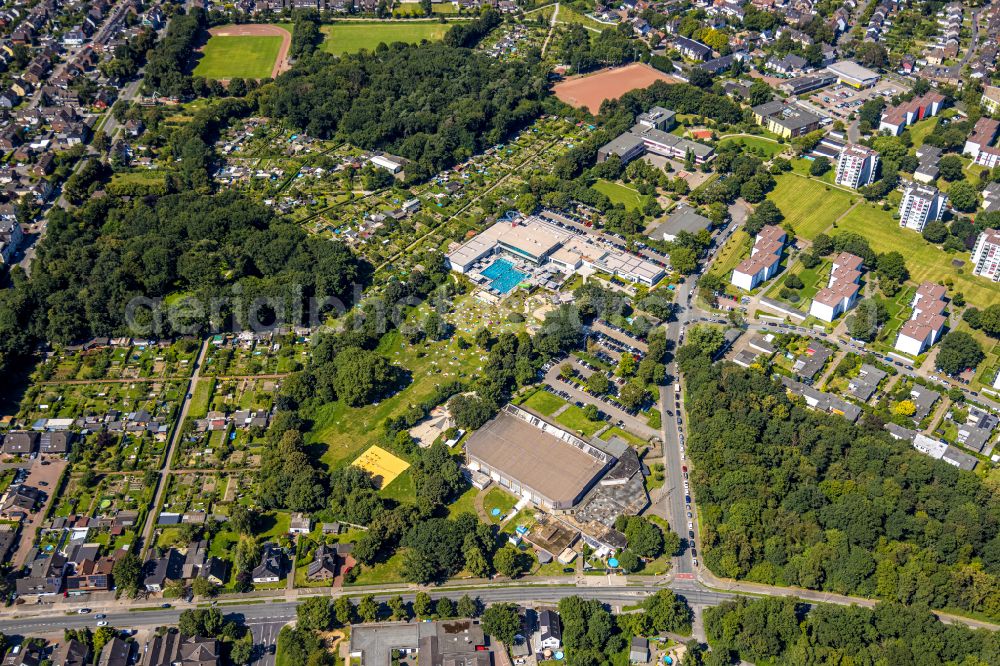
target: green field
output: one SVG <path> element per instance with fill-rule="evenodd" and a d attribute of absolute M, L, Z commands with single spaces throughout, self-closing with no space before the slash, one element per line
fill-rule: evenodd
<path fill-rule="evenodd" d="M 725 278 L 745 258 L 749 256 L 753 243 L 748 234 L 741 229 L 737 229 L 723 247 L 712 264 L 709 273 Z"/>
<path fill-rule="evenodd" d="M 545 390 L 538 390 L 523 403 L 524 406 L 546 416 L 550 415 L 566 404 L 565 400 Z"/>
<path fill-rule="evenodd" d="M 423 40 L 434 41 L 442 39 L 449 28 L 450 24 L 433 21 L 411 21 L 389 22 L 367 22 L 337 23 L 321 27 L 324 37 L 321 48 L 330 53 L 337 55 L 357 52 L 363 49 L 373 50 L 380 43 L 392 43 L 396 42 L 417 43 Z"/>
<path fill-rule="evenodd" d="M 636 190 L 623 184 L 602 179 L 598 179 L 594 184 L 592 188 L 606 195 L 610 199 L 613 204 L 622 204 L 628 210 L 636 209 L 641 207 L 646 203 L 647 197 L 641 194 Z"/>
<path fill-rule="evenodd" d="M 785 216 L 785 221 L 794 228 L 796 235 L 809 239 L 828 229 L 833 222 L 850 208 L 853 196 L 849 193 L 831 186 L 793 174 L 783 174 L 777 178 L 777 186 L 768 196 L 779 208 Z"/>
<path fill-rule="evenodd" d="M 583 409 L 575 405 L 570 405 L 561 413 L 555 417 L 556 421 L 571 430 L 578 432 L 587 437 L 591 436 L 606 423 L 601 420 L 593 421 L 587 418 Z"/>
<path fill-rule="evenodd" d="M 280 49 L 282 38 L 278 36 L 212 36 L 205 46 L 201 57 L 194 70 L 194 75 L 212 79 L 225 80 L 239 77 L 259 79 L 270 77 Z"/>
<path fill-rule="evenodd" d="M 898 251 L 904 256 L 913 283 L 918 284 L 925 281 L 942 283 L 949 278 L 954 281 L 954 291 L 963 292 L 969 304 L 984 308 L 997 302 L 998 294 L 997 286 L 987 280 L 970 274 L 968 253 L 947 253 L 937 247 L 926 242 L 919 233 L 900 228 L 897 221 L 892 219 L 891 212 L 865 204 L 855 208 L 838 223 L 838 230 L 855 232 L 867 237 L 873 250 L 879 253 Z M 964 262 L 961 268 L 952 264 L 954 260 Z"/>
<path fill-rule="evenodd" d="M 723 139 L 718 143 L 720 149 L 729 144 L 736 144 L 748 149 L 750 152 L 761 155 L 766 159 L 770 159 L 785 149 L 786 145 L 780 143 L 775 140 L 764 137 L 750 136 L 736 136 Z"/>

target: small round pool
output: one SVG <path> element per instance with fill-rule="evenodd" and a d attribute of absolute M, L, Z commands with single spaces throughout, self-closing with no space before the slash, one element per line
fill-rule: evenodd
<path fill-rule="evenodd" d="M 564 653 L 561 651 L 557 651 L 554 656 L 556 660 L 562 660 L 564 657 Z"/>
<path fill-rule="evenodd" d="M 609 558 L 608 561 L 608 565 L 613 568 L 617 568 L 619 565 L 618 559 L 614 558 Z"/>
<path fill-rule="evenodd" d="M 501 512 L 499 508 L 493 508 L 491 511 L 491 515 L 495 517 L 499 516 Z"/>

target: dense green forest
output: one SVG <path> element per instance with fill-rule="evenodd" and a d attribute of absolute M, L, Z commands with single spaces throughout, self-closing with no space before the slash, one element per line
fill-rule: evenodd
<path fill-rule="evenodd" d="M 961 625 L 945 625 L 925 608 L 908 607 L 897 604 L 880 604 L 873 609 L 827 605 L 808 606 L 792 598 L 745 599 L 741 598 L 705 610 L 705 626 L 712 650 L 703 663 L 714 665 L 735 664 L 742 660 L 780 665 L 815 666 L 830 664 L 896 666 L 954 664 L 964 666 L 985 666 L 1000 663 L 1000 641 L 997 634 L 983 630 L 973 630 Z"/>
<path fill-rule="evenodd" d="M 144 90 L 166 96 L 180 97 L 191 93 L 191 79 L 187 72 L 192 53 L 199 40 L 203 38 L 207 24 L 205 10 L 194 6 L 187 14 L 178 14 L 171 18 L 165 36 L 148 54 L 143 83 Z"/>
<path fill-rule="evenodd" d="M 362 277 L 358 264 L 345 246 L 308 236 L 299 226 L 277 219 L 269 209 L 230 191 L 212 195 L 191 192 L 150 199 L 98 198 L 71 212 L 55 208 L 49 218 L 47 237 L 39 247 L 30 280 L 19 270 L 13 271 L 14 288 L 0 293 L 0 352 L 8 361 L 29 352 L 34 342 L 44 340 L 65 344 L 97 335 L 130 334 L 126 327 L 127 306 L 133 298 L 156 299 L 174 294 L 192 295 L 205 307 L 193 311 L 178 306 L 175 316 L 163 316 L 159 329 L 144 334 L 169 337 L 179 324 L 208 324 L 210 319 L 208 304 L 215 298 L 230 296 L 213 323 L 224 327 L 232 315 L 244 316 L 255 299 L 266 297 L 289 303 L 302 303 L 305 298 L 345 297 L 353 280 Z M 148 308 L 136 312 L 139 322 L 147 322 Z"/>
<path fill-rule="evenodd" d="M 548 92 L 544 74 L 524 63 L 504 63 L 476 51 L 439 44 L 410 45 L 394 44 L 374 51 L 336 57 L 320 51 L 303 59 L 261 94 L 262 113 L 286 120 L 292 125 L 322 138 L 340 134 L 353 144 L 371 150 L 384 150 L 414 161 L 406 170 L 409 178 L 423 178 L 502 141 L 512 132 L 534 120 L 541 112 L 541 100 Z"/>
<path fill-rule="evenodd" d="M 687 407 L 690 425 L 689 452 L 695 463 L 692 478 L 704 521 L 704 561 L 718 575 L 780 585 L 792 585 L 939 608 L 958 608 L 1000 618 L 1000 507 L 996 493 L 974 474 L 924 456 L 905 443 L 892 440 L 877 417 L 867 416 L 856 426 L 842 418 L 811 411 L 799 400 L 792 401 L 780 384 L 761 373 L 727 364 L 713 364 L 690 344 L 680 349 L 678 359 L 688 381 Z"/>

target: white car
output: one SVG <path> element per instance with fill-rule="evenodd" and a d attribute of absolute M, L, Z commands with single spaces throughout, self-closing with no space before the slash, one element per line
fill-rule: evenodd
<path fill-rule="evenodd" d="M 107 626 L 108 624 L 107 620 L 101 620 L 96 623 L 96 626 L 101 627 Z"/>

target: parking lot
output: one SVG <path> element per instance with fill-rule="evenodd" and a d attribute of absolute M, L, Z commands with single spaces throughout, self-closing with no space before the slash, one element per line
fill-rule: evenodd
<path fill-rule="evenodd" d="M 56 484 L 69 462 L 56 458 L 47 458 L 45 461 L 34 459 L 29 470 L 22 470 L 21 474 L 27 471 L 26 477 L 22 480 L 26 485 L 37 488 L 44 493 L 45 497 L 43 506 L 29 516 L 24 522 L 18 549 L 12 559 L 13 568 L 19 568 L 24 565 L 33 546 L 36 532 L 43 521 L 48 507 L 51 503 L 56 490 Z"/>
<path fill-rule="evenodd" d="M 838 83 L 833 86 L 817 91 L 808 99 L 823 111 L 834 118 L 844 120 L 858 111 L 865 101 L 877 96 L 882 96 L 888 105 L 892 97 L 908 91 L 909 87 L 896 81 L 886 80 L 881 80 L 874 86 L 867 89 L 858 90 L 850 86 Z"/>

